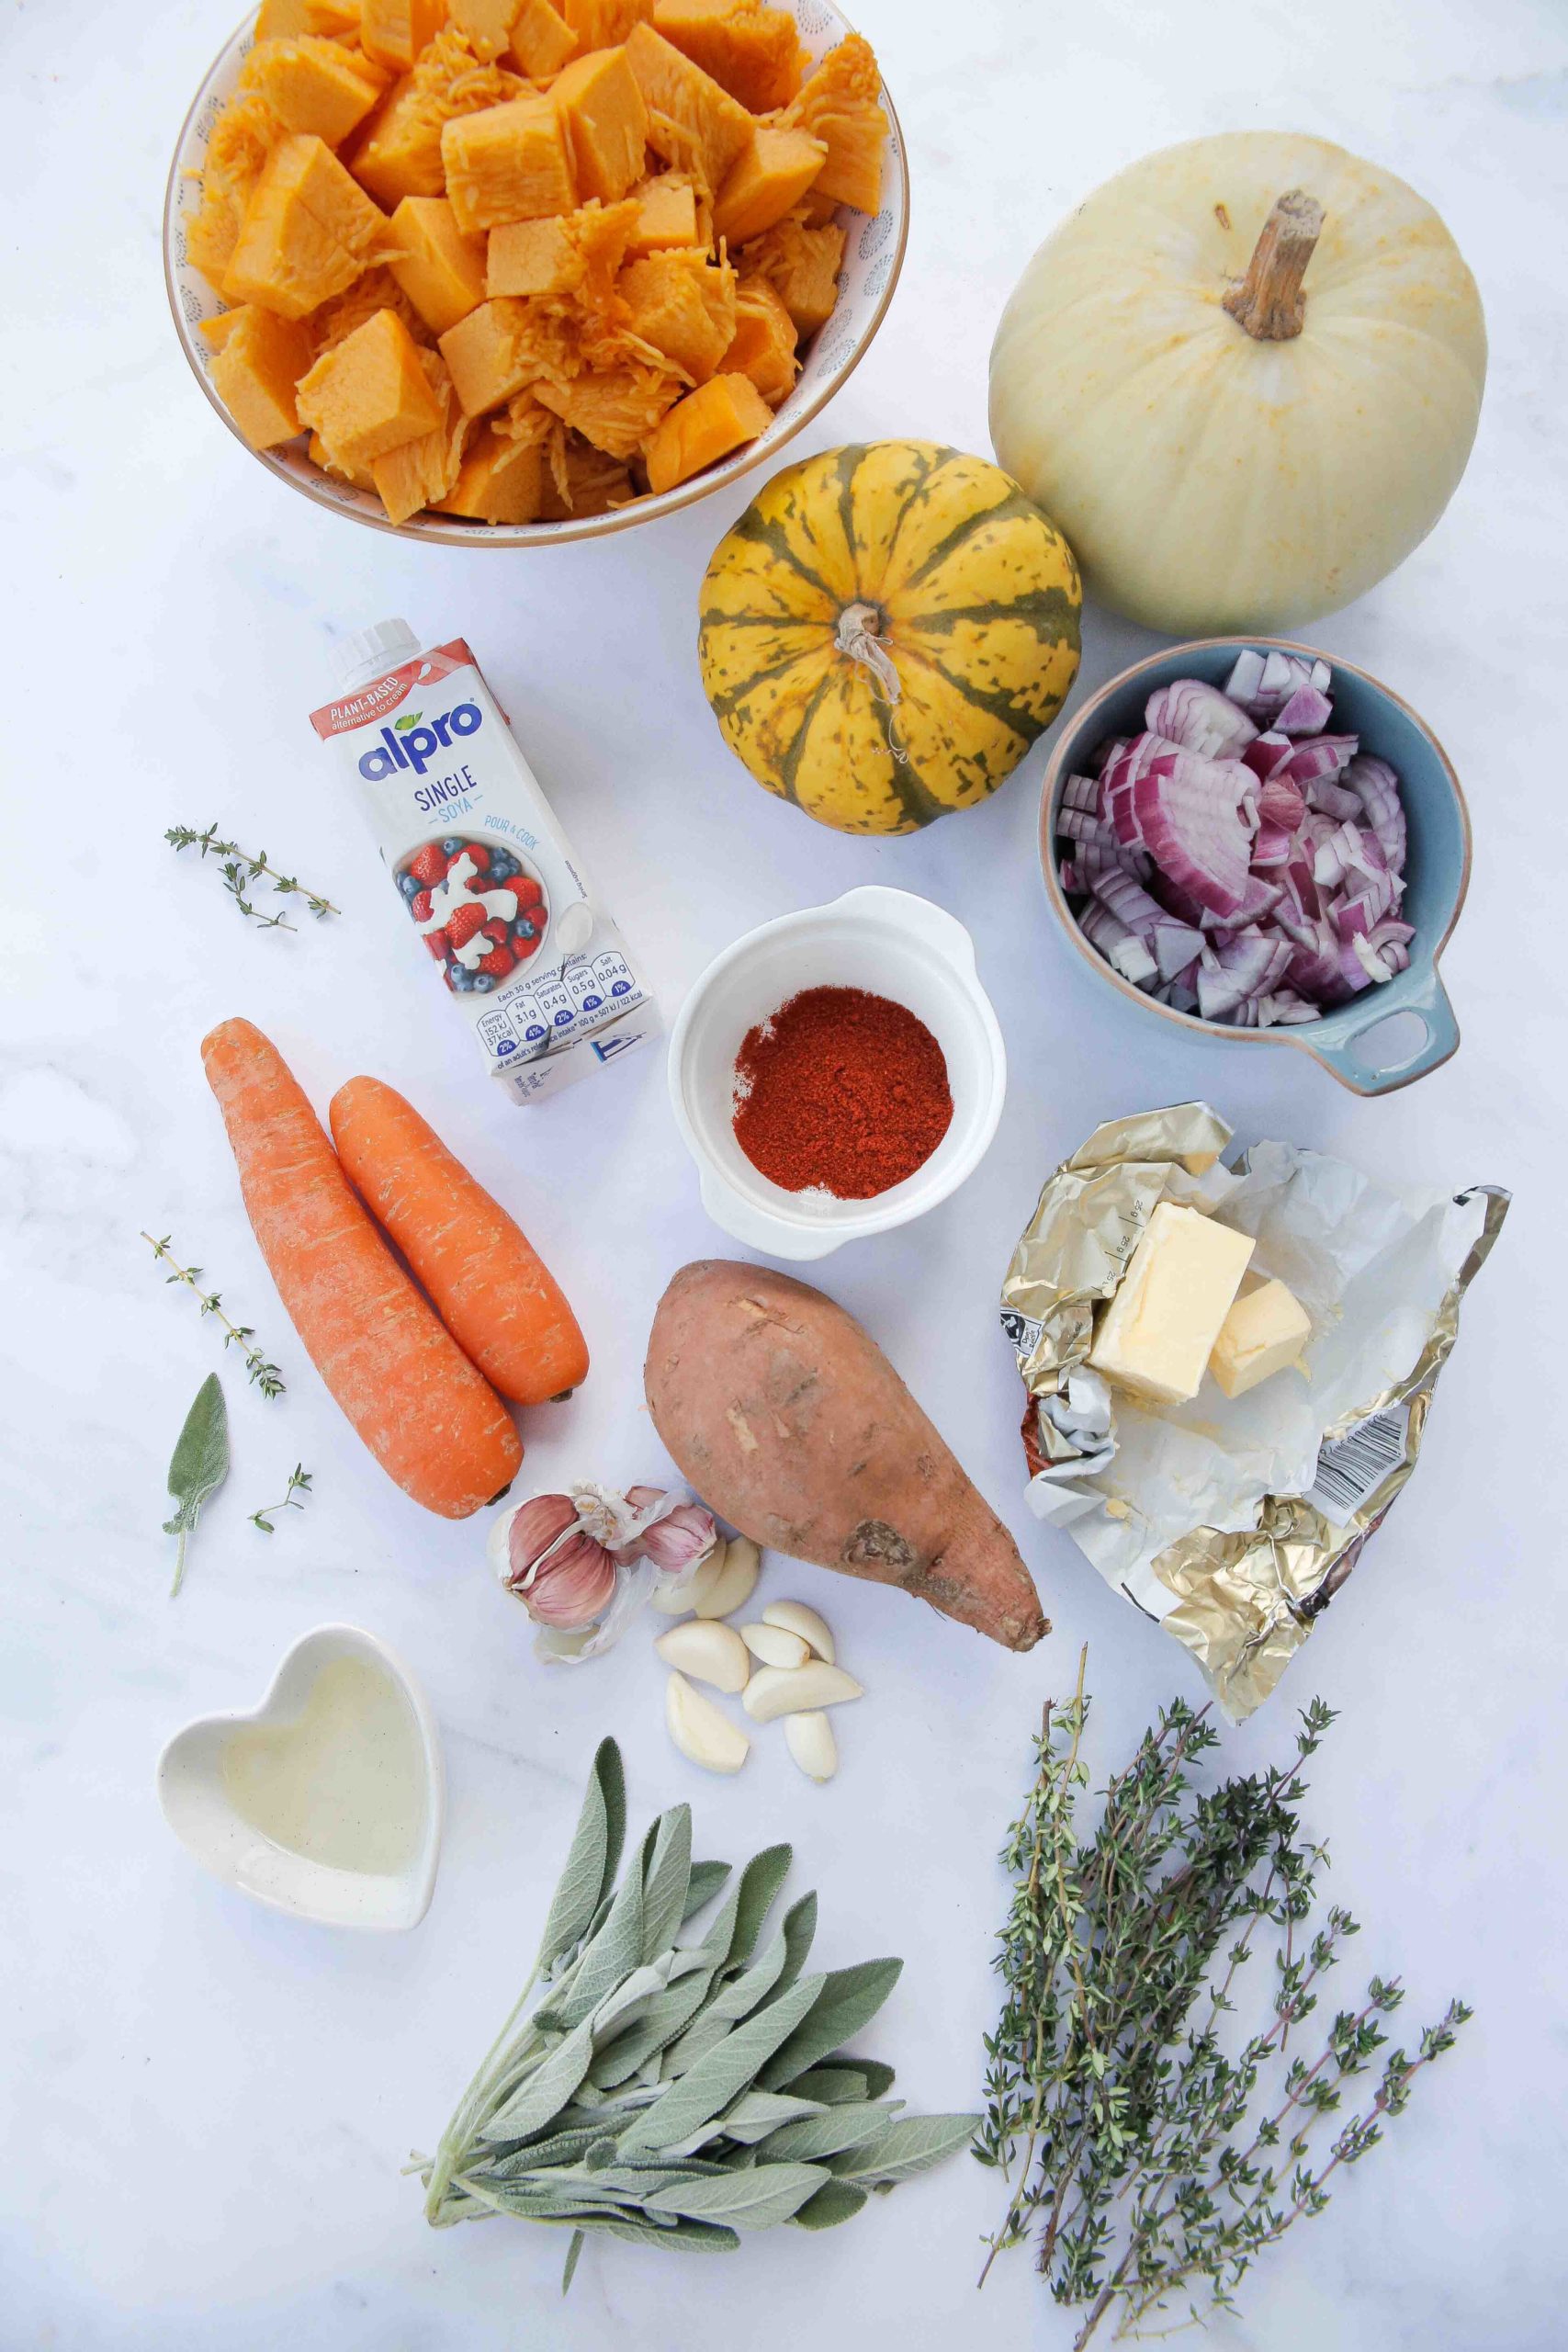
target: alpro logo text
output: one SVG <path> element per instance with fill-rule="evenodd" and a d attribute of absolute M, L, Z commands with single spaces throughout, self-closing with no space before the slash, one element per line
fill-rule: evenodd
<path fill-rule="evenodd" d="M 422 776 L 437 753 L 453 749 L 454 740 L 471 737 L 482 724 L 482 711 L 473 703 L 462 703 L 425 723 L 422 712 L 410 713 L 397 719 L 391 728 L 381 727 L 376 746 L 362 755 L 358 763 L 359 774 L 368 781 L 381 781 L 403 768 Z"/>

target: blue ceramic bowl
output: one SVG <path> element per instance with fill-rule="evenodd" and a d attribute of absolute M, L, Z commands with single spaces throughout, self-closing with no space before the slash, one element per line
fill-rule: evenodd
<path fill-rule="evenodd" d="M 1287 1046 L 1309 1053 L 1341 1083 L 1360 1095 L 1384 1094 L 1409 1084 L 1450 1058 L 1459 1045 L 1459 1025 L 1438 973 L 1438 960 L 1457 922 L 1471 877 L 1472 836 L 1466 802 L 1452 766 L 1430 730 L 1392 690 L 1344 660 L 1282 639 L 1238 636 L 1191 642 L 1154 656 L 1121 673 L 1081 707 L 1057 737 L 1044 781 L 1041 814 L 1041 854 L 1047 895 L 1066 936 L 1101 979 L 1145 1014 L 1225 1043 L 1247 1046 Z M 1360 736 L 1363 750 L 1388 761 L 1399 777 L 1408 831 L 1407 886 L 1402 914 L 1415 928 L 1409 969 L 1314 1022 L 1255 1031 L 1210 1021 L 1161 1005 L 1119 975 L 1083 934 L 1059 882 L 1056 812 L 1066 777 L 1091 769 L 1094 753 L 1105 740 L 1142 730 L 1146 700 L 1156 688 L 1184 676 L 1223 686 L 1239 652 L 1247 647 L 1280 650 L 1330 662 L 1335 729 Z"/>

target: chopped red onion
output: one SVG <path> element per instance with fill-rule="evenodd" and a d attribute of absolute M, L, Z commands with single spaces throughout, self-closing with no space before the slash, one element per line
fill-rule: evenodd
<path fill-rule="evenodd" d="M 1157 923 L 1153 933 L 1152 944 L 1162 980 L 1172 981 L 1180 978 L 1198 958 L 1204 944 L 1201 933 L 1186 924 L 1166 919 Z"/>
<path fill-rule="evenodd" d="M 1260 779 L 1266 780 L 1276 774 L 1292 756 L 1296 748 L 1290 738 L 1273 730 L 1254 736 L 1240 755 Z"/>
<path fill-rule="evenodd" d="M 1310 684 L 1298 687 L 1272 720 L 1274 728 L 1289 736 L 1301 737 L 1315 735 L 1326 727 L 1332 717 L 1332 705 L 1326 695 Z"/>
<path fill-rule="evenodd" d="M 1089 903 L 1078 919 L 1084 933 L 1119 973 L 1135 986 L 1144 987 L 1156 979 L 1158 970 L 1152 954 L 1121 920 L 1097 900 Z"/>
<path fill-rule="evenodd" d="M 1260 823 L 1280 827 L 1293 834 L 1301 825 L 1306 810 L 1305 799 L 1300 787 L 1287 776 L 1276 774 L 1263 782 L 1257 793 L 1257 803 Z"/>
<path fill-rule="evenodd" d="M 1061 805 L 1062 809 L 1100 815 L 1103 808 L 1103 786 L 1099 776 L 1075 775 L 1066 778 L 1063 788 Z"/>
<path fill-rule="evenodd" d="M 1291 831 L 1282 826 L 1266 822 L 1260 824 L 1253 844 L 1252 866 L 1255 874 L 1260 870 L 1285 864 L 1292 854 L 1294 837 Z"/>
<path fill-rule="evenodd" d="M 1406 852 L 1406 826 L 1395 774 L 1386 761 L 1362 753 L 1351 761 L 1343 776 L 1344 787 L 1358 796 L 1367 820 L 1382 844 L 1391 866 L 1403 867 Z"/>
<path fill-rule="evenodd" d="M 1184 749 L 1215 759 L 1234 757 L 1257 735 L 1257 728 L 1237 705 L 1217 688 L 1199 680 L 1180 679 L 1153 693 L 1145 708 L 1145 725 L 1150 731 Z"/>
<path fill-rule="evenodd" d="M 1091 883 L 1092 895 L 1146 944 L 1167 917 L 1159 904 L 1143 889 L 1136 880 L 1119 868 L 1096 873 Z"/>
<path fill-rule="evenodd" d="M 1280 771 L 1309 794 L 1312 785 L 1322 778 L 1333 779 L 1340 775 L 1359 749 L 1357 736 L 1323 734 L 1295 744 Z"/>

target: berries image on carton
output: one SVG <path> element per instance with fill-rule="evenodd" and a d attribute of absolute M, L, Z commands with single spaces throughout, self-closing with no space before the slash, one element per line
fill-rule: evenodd
<path fill-rule="evenodd" d="M 311 725 L 341 775 L 354 784 L 366 804 L 412 931 L 469 1021 L 492 1075 L 519 1103 L 540 1099 L 660 1034 L 659 1013 L 613 920 L 591 895 L 575 855 L 464 639 L 452 639 L 423 652 L 408 623 L 392 619 L 355 634 L 343 648 L 344 692 L 311 716 Z"/>

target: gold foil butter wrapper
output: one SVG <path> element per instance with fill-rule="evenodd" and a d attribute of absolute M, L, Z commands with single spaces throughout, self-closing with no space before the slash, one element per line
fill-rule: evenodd
<path fill-rule="evenodd" d="M 1208 1103 L 1191 1102 L 1106 1122 L 1046 1182 L 1002 1285 L 1002 1320 L 1029 1394 L 1022 1431 L 1035 1515 L 1065 1526 L 1104 1578 L 1191 1650 L 1227 1717 L 1240 1722 L 1268 1696 L 1414 1469 L 1436 1380 L 1456 1340 L 1460 1302 L 1504 1223 L 1509 1195 L 1491 1185 L 1459 1193 L 1391 1189 L 1346 1162 L 1280 1142 L 1258 1143 L 1232 1169 L 1222 1162 L 1233 1131 Z M 1211 1378 L 1190 1403 L 1169 1408 L 1111 1388 L 1087 1363 L 1097 1308 L 1112 1295 L 1156 1204 L 1163 1199 L 1204 1211 L 1255 1238 L 1254 1270 L 1286 1283 L 1313 1321 L 1302 1363 L 1229 1400 Z"/>

